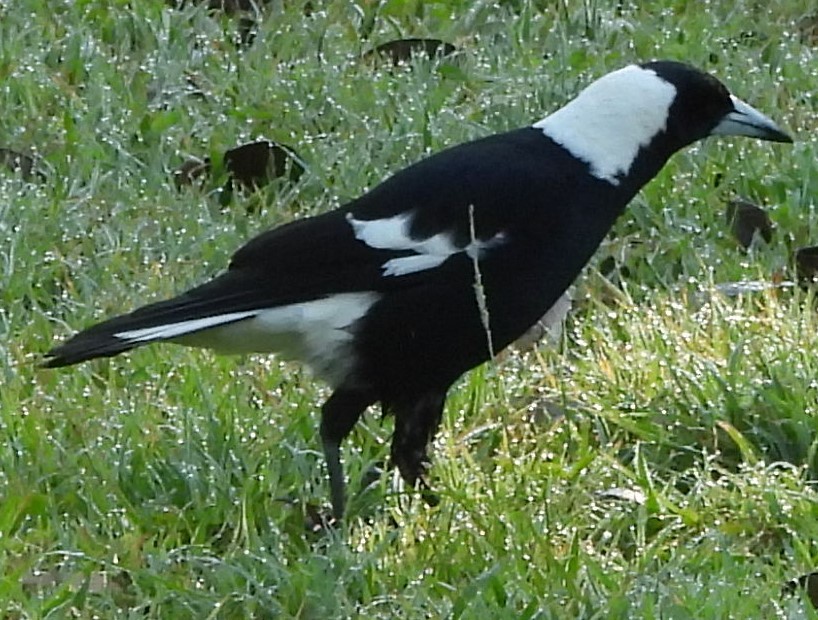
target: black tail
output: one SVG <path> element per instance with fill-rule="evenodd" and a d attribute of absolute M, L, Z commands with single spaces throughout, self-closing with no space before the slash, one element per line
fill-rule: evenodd
<path fill-rule="evenodd" d="M 99 357 L 110 357 L 150 343 L 168 341 L 211 328 L 235 322 L 253 315 L 258 307 L 259 300 L 253 296 L 254 288 L 245 286 L 235 272 L 228 272 L 213 280 L 170 300 L 147 305 L 130 313 L 112 318 L 79 333 L 63 344 L 46 353 L 42 366 L 51 368 L 71 365 Z"/>
<path fill-rule="evenodd" d="M 142 345 L 149 344 L 151 340 L 141 341 L 128 340 L 116 337 L 116 333 L 139 327 L 140 323 L 133 320 L 132 315 L 128 314 L 113 318 L 96 325 L 76 335 L 63 344 L 52 349 L 45 356 L 42 366 L 52 368 L 71 365 L 99 357 L 111 357 Z"/>

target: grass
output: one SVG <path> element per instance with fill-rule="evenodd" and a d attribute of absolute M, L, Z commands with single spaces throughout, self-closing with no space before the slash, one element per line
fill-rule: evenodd
<path fill-rule="evenodd" d="M 0 4 L 0 146 L 40 155 L 48 182 L 32 185 L 5 171 L 0 181 L 0 618 L 329 618 L 697 618 L 816 617 L 805 597 L 781 598 L 782 584 L 818 564 L 816 323 L 811 294 L 798 290 L 726 298 L 713 291 L 716 283 L 773 278 L 786 270 L 793 248 L 818 242 L 816 151 L 816 46 L 798 33 L 804 3 L 793 1 L 710 3 L 662 0 L 647 7 L 598 0 L 547 2 L 315 2 L 309 17 L 298 3 L 276 2 L 249 49 L 235 47 L 236 20 L 192 7 L 173 11 L 160 2 L 20 2 Z M 299 367 L 269 358 L 231 359 L 175 347 L 156 347 L 62 371 L 38 370 L 38 357 L 60 339 L 95 320 L 171 294 L 218 272 L 243 240 L 273 225 L 333 207 L 432 150 L 539 119 L 598 75 L 629 62 L 659 57 L 684 59 L 717 73 L 736 94 L 769 113 L 799 138 L 794 148 L 739 140 L 712 140 L 680 154 L 636 199 L 577 287 L 577 305 L 560 342 L 509 355 L 464 377 L 450 396 L 433 472 L 443 502 L 434 510 L 398 491 L 389 476 L 351 498 L 349 527 L 333 535 L 312 535 L 303 528 L 310 506 L 325 506 L 327 489 L 316 433 L 316 407 L 327 392 Z M 308 166 L 302 180 L 220 200 L 216 182 L 177 192 L 170 172 L 188 156 L 216 154 L 259 135 L 291 144 Z M 397 36 L 435 36 L 459 45 L 457 58 L 393 69 L 360 61 L 361 52 Z M 724 199 L 733 195 L 766 204 L 778 227 L 773 244 L 747 254 L 738 250 L 723 221 Z M 391 422 L 372 414 L 356 429 L 344 452 L 352 489 L 387 452 Z"/>

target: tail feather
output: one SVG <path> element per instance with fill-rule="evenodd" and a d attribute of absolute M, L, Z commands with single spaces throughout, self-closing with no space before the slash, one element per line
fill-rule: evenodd
<path fill-rule="evenodd" d="M 214 327 L 231 323 L 251 317 L 258 312 L 258 299 L 251 299 L 247 292 L 234 286 L 236 278 L 229 278 L 225 275 L 172 299 L 145 306 L 127 314 L 111 318 L 77 334 L 64 343 L 47 352 L 41 366 L 50 368 L 66 366 L 101 357 L 110 357 L 153 342 L 167 341 Z"/>
<path fill-rule="evenodd" d="M 118 325 L 124 326 L 130 323 L 130 315 L 124 315 L 109 320 L 94 326 L 76 335 L 61 345 L 54 348 L 45 354 L 45 358 L 42 363 L 42 367 L 53 368 L 76 364 L 88 360 L 101 357 L 111 357 L 149 343 L 148 340 L 138 341 L 118 338 L 114 335 L 119 329 Z"/>

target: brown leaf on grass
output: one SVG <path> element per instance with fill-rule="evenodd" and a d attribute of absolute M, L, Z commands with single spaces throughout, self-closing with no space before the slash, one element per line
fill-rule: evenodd
<path fill-rule="evenodd" d="M 18 152 L 11 149 L 0 147 L 0 165 L 15 174 L 19 174 L 21 179 L 27 182 L 45 182 L 46 178 L 41 168 L 41 164 L 39 159 L 33 156 Z"/>
<path fill-rule="evenodd" d="M 814 284 L 818 275 L 818 246 L 809 246 L 796 249 L 793 256 L 793 261 L 795 265 L 796 275 L 798 282 L 803 285 Z"/>
<path fill-rule="evenodd" d="M 408 38 L 390 41 L 377 46 L 363 55 L 363 59 L 370 60 L 379 58 L 389 60 L 395 65 L 410 61 L 413 56 L 425 56 L 430 59 L 444 57 L 454 53 L 458 50 L 454 45 L 435 38 Z"/>
<path fill-rule="evenodd" d="M 771 242 L 773 234 L 773 223 L 766 211 L 759 206 L 745 200 L 732 200 L 727 203 L 726 214 L 726 221 L 733 236 L 744 249 L 749 249 L 753 243 L 754 239 L 759 238 L 767 243 Z"/>
<path fill-rule="evenodd" d="M 121 594 L 131 585 L 131 577 L 125 570 L 112 573 L 108 571 L 93 571 L 89 573 L 81 571 L 71 571 L 54 568 L 46 571 L 34 571 L 22 577 L 21 584 L 24 590 L 35 591 L 48 590 L 65 585 L 72 589 L 85 588 L 89 593 L 98 594 L 106 593 Z"/>
<path fill-rule="evenodd" d="M 304 525 L 306 532 L 313 535 L 326 533 L 338 527 L 339 522 L 329 514 L 320 510 L 317 506 L 308 502 L 303 505 L 304 515 Z"/>
<path fill-rule="evenodd" d="M 248 143 L 227 151 L 224 156 L 224 165 L 235 181 L 248 188 L 256 188 L 277 178 L 288 176 L 290 181 L 296 182 L 304 172 L 304 168 L 291 148 L 271 141 L 263 140 L 258 142 Z"/>
<path fill-rule="evenodd" d="M 815 46 L 818 45 L 818 12 L 813 12 L 813 13 L 805 15 L 797 21 L 796 28 L 800 35 L 800 39 L 803 44 Z"/>
<path fill-rule="evenodd" d="M 176 9 L 183 9 L 189 5 L 206 5 L 207 10 L 212 14 L 217 14 L 221 13 L 230 17 L 239 16 L 236 34 L 230 37 L 234 44 L 241 49 L 251 46 L 257 35 L 264 9 L 271 4 L 273 0 L 167 0 L 167 4 Z M 313 9 L 311 3 L 307 2 L 303 10 L 305 16 L 309 15 Z"/>
<path fill-rule="evenodd" d="M 259 29 L 259 21 L 253 17 L 243 16 L 238 20 L 237 37 L 234 42 L 238 48 L 247 48 L 251 46 L 255 40 Z"/>
<path fill-rule="evenodd" d="M 191 185 L 205 174 L 209 172 L 211 167 L 209 159 L 203 160 L 196 158 L 190 158 L 184 162 L 181 166 L 174 171 L 173 175 L 176 188 L 180 189 L 184 186 Z"/>
<path fill-rule="evenodd" d="M 265 140 L 245 144 L 225 152 L 223 158 L 224 168 L 230 175 L 230 186 L 236 183 L 247 189 L 255 189 L 278 178 L 286 177 L 294 184 L 304 173 L 305 168 L 291 147 Z M 193 183 L 212 171 L 212 164 L 209 158 L 202 159 L 190 158 L 173 172 L 175 186 L 179 189 Z"/>
<path fill-rule="evenodd" d="M 220 11 L 230 15 L 243 11 L 254 11 L 269 3 L 272 0 L 167 0 L 167 4 L 176 9 L 183 9 L 189 5 L 197 5 L 206 4 L 208 10 L 213 11 Z"/>
<path fill-rule="evenodd" d="M 782 590 L 782 594 L 791 595 L 804 590 L 813 607 L 818 608 L 818 570 L 791 580 L 785 584 Z"/>

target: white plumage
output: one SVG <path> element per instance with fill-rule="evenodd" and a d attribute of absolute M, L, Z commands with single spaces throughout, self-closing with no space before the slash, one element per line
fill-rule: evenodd
<path fill-rule="evenodd" d="M 615 185 L 619 184 L 618 176 L 627 175 L 641 148 L 645 147 L 665 128 L 677 91 L 674 85 L 658 76 L 654 70 L 632 65 L 608 74 L 590 85 L 573 100 L 570 106 L 565 106 L 533 125 L 576 157 L 590 165 L 591 175 Z"/>

